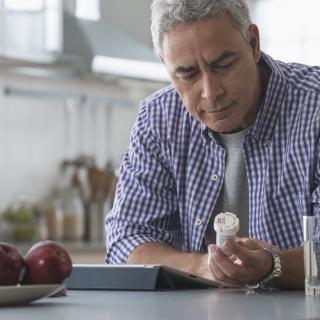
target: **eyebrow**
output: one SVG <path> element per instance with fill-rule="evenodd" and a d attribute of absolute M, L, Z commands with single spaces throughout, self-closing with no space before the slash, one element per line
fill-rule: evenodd
<path fill-rule="evenodd" d="M 208 64 L 212 65 L 216 65 L 223 61 L 224 60 L 230 58 L 230 57 L 234 57 L 236 54 L 236 52 L 232 51 L 226 51 L 221 54 L 215 59 Z"/>
<path fill-rule="evenodd" d="M 232 51 L 226 51 L 222 53 L 218 56 L 218 57 L 209 63 L 209 65 L 213 66 L 218 64 L 224 60 L 228 58 L 232 57 L 236 55 L 236 53 Z M 187 67 L 181 66 L 177 66 L 179 67 L 175 68 L 175 73 L 189 73 L 193 71 L 198 68 L 195 66 L 185 66 Z"/>
<path fill-rule="evenodd" d="M 189 67 L 178 66 L 175 70 L 176 73 L 189 73 L 195 70 L 197 68 L 194 66 L 187 66 Z"/>

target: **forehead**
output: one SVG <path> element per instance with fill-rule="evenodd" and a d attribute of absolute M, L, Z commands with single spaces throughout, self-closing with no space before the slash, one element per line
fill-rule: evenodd
<path fill-rule="evenodd" d="M 166 64 L 189 64 L 195 59 L 199 58 L 200 56 L 204 59 L 209 61 L 220 55 L 225 51 L 237 51 L 246 43 L 240 31 L 236 29 L 230 18 L 226 15 L 214 18 L 210 18 L 190 23 L 181 23 L 168 33 L 164 34 L 162 41 L 162 58 Z"/>

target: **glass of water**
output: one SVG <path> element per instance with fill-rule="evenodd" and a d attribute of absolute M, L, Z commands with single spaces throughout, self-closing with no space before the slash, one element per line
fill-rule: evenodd
<path fill-rule="evenodd" d="M 320 295 L 320 216 L 304 216 L 303 219 L 304 246 L 304 260 L 305 282 L 305 294 L 308 295 L 315 296 Z"/>

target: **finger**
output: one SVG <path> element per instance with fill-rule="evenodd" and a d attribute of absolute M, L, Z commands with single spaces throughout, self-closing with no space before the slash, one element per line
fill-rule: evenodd
<path fill-rule="evenodd" d="M 245 241 L 251 238 L 245 237 L 236 237 L 236 241 Z"/>
<path fill-rule="evenodd" d="M 237 242 L 226 240 L 224 244 L 224 246 L 228 252 L 230 252 L 235 255 L 245 264 L 249 264 L 255 260 L 255 255 L 252 253 L 256 250 L 263 250 L 260 246 L 256 244 L 254 240 L 248 240 L 244 242 L 244 246 L 241 246 L 236 243 Z"/>
<path fill-rule="evenodd" d="M 212 252 L 211 267 L 215 274 L 218 280 L 230 284 L 236 285 L 238 286 L 244 284 L 242 272 L 246 275 L 245 269 L 238 265 L 233 263 L 223 252 L 221 249 L 215 246 L 216 247 L 212 247 Z"/>
<path fill-rule="evenodd" d="M 224 274 L 216 263 L 216 249 L 214 246 L 210 246 L 212 247 L 208 248 L 209 254 L 208 262 L 208 266 L 216 279 L 220 281 L 226 280 L 225 279 L 225 274 Z"/>
<path fill-rule="evenodd" d="M 220 285 L 220 287 L 230 287 L 234 288 L 235 287 L 239 287 L 240 285 L 234 281 L 230 279 L 225 278 L 225 275 L 221 277 L 222 276 L 218 274 L 214 268 L 212 264 L 211 266 L 210 264 L 209 269 L 213 276 L 216 282 L 218 282 Z M 222 279 L 224 280 L 221 280 Z"/>
<path fill-rule="evenodd" d="M 223 260 L 221 263 L 221 267 L 229 278 L 236 278 L 246 283 L 254 282 L 260 279 L 265 275 L 266 275 L 271 268 L 272 264 L 272 258 L 271 253 L 265 250 L 258 246 L 258 249 L 254 250 L 247 249 L 246 247 L 239 246 L 233 241 L 226 241 L 225 246 L 227 246 L 229 251 L 235 254 L 242 262 L 241 266 L 236 267 L 234 264 L 234 268 L 230 268 Z"/>
<path fill-rule="evenodd" d="M 259 249 L 265 249 L 263 248 L 271 249 L 276 252 L 280 252 L 281 250 L 279 247 L 270 243 L 265 242 L 261 240 L 246 238 L 239 238 L 239 241 L 237 238 L 236 243 L 245 247 L 252 250 Z"/>
<path fill-rule="evenodd" d="M 241 239 L 236 239 L 235 241 L 238 245 L 243 246 L 244 246 L 244 241 Z"/>
<path fill-rule="evenodd" d="M 232 287 L 239 287 L 239 281 L 237 280 L 231 279 L 227 277 L 227 276 L 219 266 L 216 259 L 216 250 L 213 246 L 210 251 L 209 256 L 208 265 L 209 269 L 217 281 L 225 286 Z M 229 260 L 227 259 L 229 258 L 225 257 L 223 258 Z"/>
<path fill-rule="evenodd" d="M 261 278 L 264 274 L 264 266 L 261 265 L 261 261 L 259 259 L 254 253 L 255 251 L 239 246 L 233 241 L 226 241 L 225 244 L 228 244 L 228 252 L 231 252 L 237 256 L 242 262 L 237 264 L 232 262 L 224 256 L 221 250 L 217 249 L 216 254 L 215 261 L 223 272 L 225 276 L 225 279 L 228 279 L 237 284 L 242 285 L 246 284 Z M 263 250 L 260 251 L 263 252 Z"/>
<path fill-rule="evenodd" d="M 262 240 L 256 239 L 253 240 L 256 241 L 257 244 L 263 248 L 269 248 L 273 247 L 273 245 Z"/>
<path fill-rule="evenodd" d="M 260 245 L 256 240 L 250 239 L 245 239 L 247 240 L 243 241 L 243 247 L 244 247 L 251 250 L 261 249 L 264 247 Z"/>

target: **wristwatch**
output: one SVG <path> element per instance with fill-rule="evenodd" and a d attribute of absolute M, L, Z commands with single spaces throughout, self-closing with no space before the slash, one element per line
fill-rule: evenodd
<path fill-rule="evenodd" d="M 279 279 L 281 275 L 281 263 L 279 255 L 272 250 L 267 248 L 263 249 L 268 252 L 272 255 L 273 260 L 273 264 L 270 272 L 259 281 L 255 284 L 251 285 L 247 285 L 250 289 L 259 291 L 270 290 L 278 289 L 278 285 Z"/>

